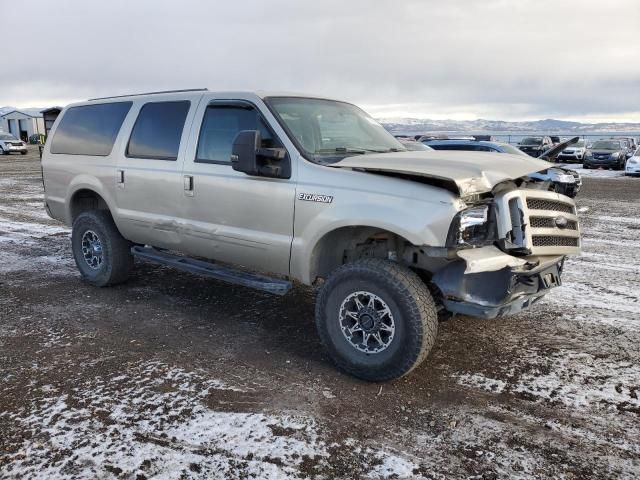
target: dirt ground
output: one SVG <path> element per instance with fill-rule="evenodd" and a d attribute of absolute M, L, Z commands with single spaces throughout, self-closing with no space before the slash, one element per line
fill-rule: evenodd
<path fill-rule="evenodd" d="M 441 323 L 437 344 L 426 362 L 406 378 L 386 384 L 367 384 L 336 371 L 320 348 L 313 321 L 314 292 L 300 287 L 281 298 L 139 262 L 128 284 L 100 290 L 82 283 L 71 256 L 68 229 L 47 217 L 42 207 L 42 189 L 37 149 L 26 156 L 0 157 L 0 478 L 172 479 L 183 478 L 381 478 L 475 479 L 518 478 L 614 479 L 640 478 L 640 179 L 621 177 L 617 172 L 585 171 L 585 186 L 578 198 L 584 236 L 584 254 L 566 263 L 564 284 L 531 310 L 509 318 L 485 321 L 460 316 Z"/>

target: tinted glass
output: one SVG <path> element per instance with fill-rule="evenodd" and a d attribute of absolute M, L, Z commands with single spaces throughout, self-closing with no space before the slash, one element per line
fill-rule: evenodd
<path fill-rule="evenodd" d="M 255 109 L 249 108 L 222 106 L 211 106 L 206 109 L 201 129 L 196 157 L 196 162 L 230 163 L 233 141 L 238 133 L 243 130 L 260 130 L 263 148 L 272 148 L 281 146 L 266 126 Z"/>
<path fill-rule="evenodd" d="M 178 153 L 181 138 L 186 118 L 190 105 L 190 101 L 176 101 L 174 102 L 158 102 L 145 104 L 140 111 L 132 132 L 127 149 L 127 156 L 131 157 L 167 160 L 176 160 Z"/>
<path fill-rule="evenodd" d="M 117 102 L 111 103 L 72 107 L 67 110 L 59 123 L 51 144 L 51 153 L 59 154 L 106 156 L 110 154 L 114 143 L 123 121 L 130 109 L 132 102 Z"/>
<path fill-rule="evenodd" d="M 0 134 L 0 140 L 16 140 L 17 142 L 17 138 L 15 136 L 8 134 Z"/>

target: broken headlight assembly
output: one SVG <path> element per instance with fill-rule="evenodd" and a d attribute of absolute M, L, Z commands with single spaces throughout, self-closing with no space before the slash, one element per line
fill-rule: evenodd
<path fill-rule="evenodd" d="M 483 204 L 469 207 L 457 213 L 453 220 L 449 229 L 447 240 L 447 247 L 452 248 L 461 248 L 478 247 L 493 244 L 497 239 L 497 232 L 494 209 L 491 204 Z"/>

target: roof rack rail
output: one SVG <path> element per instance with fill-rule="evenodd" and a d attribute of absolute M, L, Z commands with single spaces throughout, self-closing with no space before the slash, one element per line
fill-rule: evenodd
<path fill-rule="evenodd" d="M 109 99 L 139 96 L 155 94 L 176 93 L 190 92 L 203 91 L 208 91 L 208 88 L 194 88 L 190 89 L 181 89 L 175 90 L 157 91 L 141 93 L 114 96 L 94 98 L 88 99 L 88 101 L 104 100 Z"/>

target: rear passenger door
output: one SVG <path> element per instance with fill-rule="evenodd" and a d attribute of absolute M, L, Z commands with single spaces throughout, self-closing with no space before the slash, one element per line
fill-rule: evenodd
<path fill-rule="evenodd" d="M 295 167 L 290 179 L 251 176 L 232 169 L 230 160 L 232 143 L 237 133 L 243 130 L 260 130 L 263 148 L 285 147 L 280 138 L 255 104 L 245 100 L 213 100 L 208 102 L 203 100 L 195 119 L 184 168 L 184 184 L 185 218 L 189 225 L 185 232 L 185 250 L 192 254 L 245 266 L 260 271 L 288 275 L 291 243 L 293 238 L 293 213 L 295 194 Z M 287 153 L 287 161 L 292 161 Z"/>
<path fill-rule="evenodd" d="M 157 100 L 148 100 L 137 103 L 138 113 L 131 116 L 130 134 L 121 147 L 114 179 L 118 209 L 119 227 L 124 236 L 134 242 L 166 248 L 179 249 L 182 243 L 183 191 L 182 168 L 190 126 L 201 95 L 190 95 L 170 98 L 164 97 Z"/>

